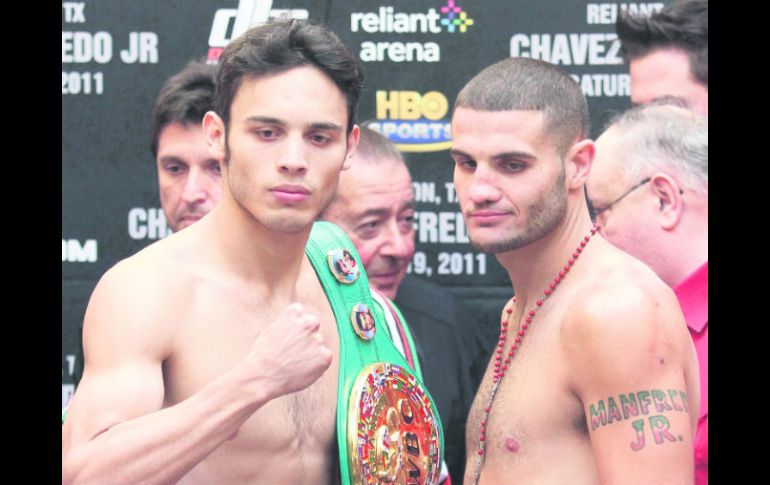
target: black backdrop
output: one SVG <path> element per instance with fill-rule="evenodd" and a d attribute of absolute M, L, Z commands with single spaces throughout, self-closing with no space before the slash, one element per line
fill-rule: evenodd
<path fill-rule="evenodd" d="M 501 300 L 510 294 L 509 278 L 493 257 L 477 252 L 469 245 L 451 182 L 453 165 L 448 154 L 450 108 L 459 89 L 479 70 L 507 56 L 529 56 L 558 64 L 577 79 L 587 97 L 592 119 L 592 135 L 596 137 L 610 114 L 629 107 L 629 79 L 619 53 L 614 28 L 614 17 L 621 8 L 650 14 L 670 2 L 641 3 L 591 2 L 572 0 L 350 0 L 343 1 L 237 0 L 209 1 L 203 0 L 103 0 L 62 3 L 62 406 L 68 401 L 82 371 L 81 326 L 88 298 L 99 278 L 110 266 L 169 233 L 159 205 L 155 166 L 148 146 L 152 104 L 162 82 L 193 58 L 215 60 L 226 42 L 249 25 L 284 13 L 325 23 L 358 55 L 364 65 L 366 80 L 358 118 L 391 137 L 403 151 L 413 177 L 417 199 L 417 249 L 411 271 L 447 287 L 495 321 Z"/>

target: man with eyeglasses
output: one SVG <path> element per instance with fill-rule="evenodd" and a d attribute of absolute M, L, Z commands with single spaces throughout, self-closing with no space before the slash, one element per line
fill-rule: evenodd
<path fill-rule="evenodd" d="M 700 411 L 695 441 L 695 472 L 697 485 L 705 485 L 708 481 L 708 167 L 708 119 L 669 99 L 635 108 L 619 115 L 596 141 L 596 155 L 587 185 L 587 193 L 602 235 L 613 244 L 650 266 L 664 282 L 674 289 L 683 312 L 698 355 L 701 387 Z"/>

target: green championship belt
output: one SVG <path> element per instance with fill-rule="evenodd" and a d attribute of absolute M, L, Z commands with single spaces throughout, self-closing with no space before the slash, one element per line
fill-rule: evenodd
<path fill-rule="evenodd" d="M 418 370 L 416 375 L 393 344 L 383 311 L 387 311 L 374 302 L 369 289 L 368 280 L 353 244 L 341 229 L 329 222 L 315 222 L 305 251 L 323 286 L 336 320 L 340 343 L 337 419 L 337 437 L 340 456 L 340 477 L 343 485 L 393 483 L 434 484 L 438 482 L 443 454 L 443 432 L 435 405 L 424 387 Z"/>

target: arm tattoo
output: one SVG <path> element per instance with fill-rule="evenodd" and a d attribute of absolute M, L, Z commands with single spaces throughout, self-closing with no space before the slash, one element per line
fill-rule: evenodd
<path fill-rule="evenodd" d="M 631 421 L 631 426 L 634 432 L 635 440 L 630 443 L 631 450 L 641 451 L 646 446 L 646 428 L 644 424 L 648 423 L 654 442 L 659 445 L 669 442 L 683 441 L 683 437 L 679 435 L 675 436 L 669 429 L 670 425 L 668 418 L 662 413 L 679 412 L 688 412 L 686 392 L 680 390 L 670 389 L 665 392 L 659 389 L 653 389 L 627 393 L 619 395 L 617 400 L 611 396 L 594 404 L 589 405 L 589 418 L 591 431 L 622 421 L 638 418 Z"/>

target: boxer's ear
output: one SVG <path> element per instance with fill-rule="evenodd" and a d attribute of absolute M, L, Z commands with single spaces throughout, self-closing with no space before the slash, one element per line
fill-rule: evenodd
<path fill-rule="evenodd" d="M 226 158 L 226 129 L 223 121 L 214 111 L 208 111 L 204 116 L 202 123 L 211 156 L 219 161 L 223 166 Z"/>

